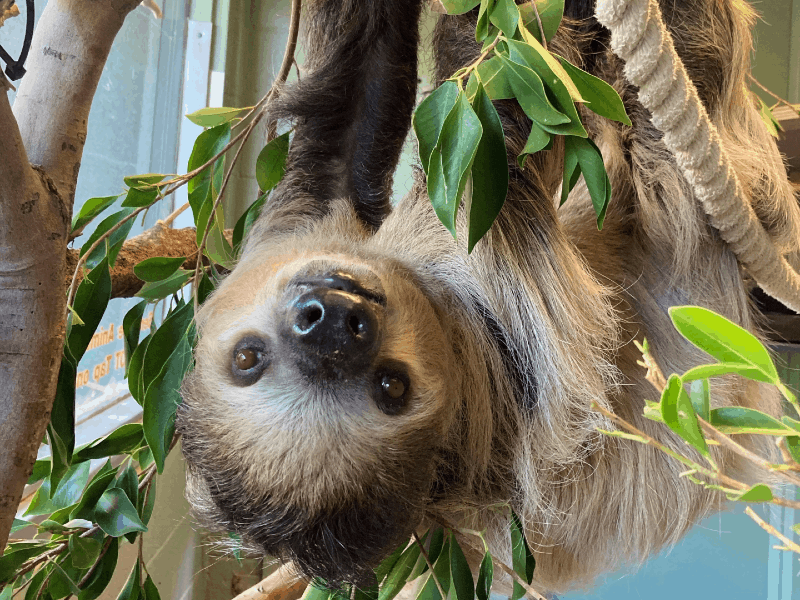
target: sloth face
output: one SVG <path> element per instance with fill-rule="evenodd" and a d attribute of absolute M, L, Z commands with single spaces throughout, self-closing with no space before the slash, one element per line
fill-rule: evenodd
<path fill-rule="evenodd" d="M 250 258 L 236 269 L 198 314 L 200 337 L 196 353 L 196 366 L 184 384 L 178 427 L 189 466 L 188 495 L 199 517 L 212 526 L 233 530 L 271 555 L 293 560 L 306 573 L 332 582 L 357 581 L 417 525 L 431 489 L 437 451 L 449 431 L 455 393 L 450 378 L 453 355 L 432 305 L 407 273 L 396 264 L 298 252 L 292 255 Z"/>

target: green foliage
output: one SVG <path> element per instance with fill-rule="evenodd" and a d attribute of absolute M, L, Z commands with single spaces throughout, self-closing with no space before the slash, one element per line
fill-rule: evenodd
<path fill-rule="evenodd" d="M 289 142 L 290 132 L 287 132 L 268 142 L 259 154 L 256 163 L 256 176 L 260 189 L 264 192 L 268 191 L 275 187 L 285 174 L 286 162 L 289 149 Z"/>
<path fill-rule="evenodd" d="M 468 207 L 467 224 L 469 253 L 488 231 L 499 214 L 506 197 L 509 179 L 502 128 L 492 104 L 494 100 L 515 99 L 532 122 L 532 129 L 524 150 L 517 158 L 521 169 L 527 156 L 550 148 L 555 135 L 565 136 L 565 165 L 562 201 L 566 199 L 580 176 L 584 176 L 596 215 L 598 229 L 602 227 L 612 190 L 599 149 L 587 136 L 574 103 L 581 102 L 599 115 L 630 125 L 621 100 L 612 87 L 548 51 L 543 44 L 555 34 L 563 14 L 564 0 L 540 0 L 519 5 L 513 0 L 451 0 L 442 2 L 449 13 L 458 14 L 479 6 L 476 39 L 484 44 L 480 59 L 445 82 L 421 103 L 414 115 L 413 124 L 419 147 L 420 161 L 427 176 L 428 193 L 438 218 L 455 237 L 457 212 L 462 199 Z M 467 182 L 472 177 L 470 197 L 462 198 Z"/>

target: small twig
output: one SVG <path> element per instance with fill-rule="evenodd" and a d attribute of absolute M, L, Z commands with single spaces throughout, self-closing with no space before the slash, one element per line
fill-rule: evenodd
<path fill-rule="evenodd" d="M 776 445 L 780 451 L 784 462 L 783 468 L 798 472 L 800 472 L 800 465 L 797 464 L 792 456 L 788 451 L 786 444 L 786 437 L 779 437 L 776 441 Z"/>
<path fill-rule="evenodd" d="M 775 465 L 753 452 L 745 448 L 728 436 L 724 434 L 717 429 L 698 415 L 697 418 L 704 431 L 711 434 L 719 443 L 741 456 L 769 471 L 777 474 L 790 483 L 796 486 L 800 486 L 800 477 L 792 473 L 778 469 L 777 470 Z"/>
<path fill-rule="evenodd" d="M 537 5 L 535 0 L 530 0 L 530 4 L 535 14 L 538 24 L 544 49 L 547 50 L 547 43 L 544 30 L 543 25 Z"/>
<path fill-rule="evenodd" d="M 270 92 L 275 98 L 279 93 L 279 87 L 283 85 L 287 79 L 292 66 L 295 62 L 294 57 L 297 43 L 299 28 L 301 8 L 301 0 L 292 0 L 289 34 L 281 66 L 278 74 Z M 277 120 L 271 118 L 267 124 L 267 142 L 272 141 L 277 135 Z"/>
<path fill-rule="evenodd" d="M 462 73 L 454 77 L 454 78 L 458 80 L 460 87 L 463 86 L 463 79 L 479 66 L 488 54 L 493 51 L 500 39 L 499 34 L 485 51 L 481 53 L 479 57 L 472 63 L 463 69 Z"/>
<path fill-rule="evenodd" d="M 427 564 L 435 584 L 440 594 L 442 599 L 445 599 L 447 596 L 442 587 L 434 571 L 434 567 L 429 558 L 428 554 L 423 545 L 415 530 L 412 535 L 415 542 L 419 547 L 422 554 Z"/>
<path fill-rule="evenodd" d="M 170 227 L 176 218 L 181 214 L 188 208 L 190 207 L 190 203 L 186 202 L 181 206 L 173 211 L 172 213 L 162 220 L 163 226 Z"/>
<path fill-rule="evenodd" d="M 707 468 L 687 458 L 668 448 L 653 438 L 610 411 L 599 405 L 597 402 L 593 401 L 591 407 L 605 416 L 624 429 L 633 434 L 642 438 L 645 443 L 654 447 L 705 476 L 720 481 L 724 484 L 732 488 L 744 491 L 748 489 L 747 485 L 720 473 Z"/>
<path fill-rule="evenodd" d="M 752 508 L 748 506 L 745 511 L 760 527 L 783 542 L 787 548 L 797 553 L 800 553 L 800 546 L 785 536 L 771 525 L 767 523 L 758 515 L 755 512 Z"/>
<path fill-rule="evenodd" d="M 106 538 L 106 539 L 97 559 L 89 570 L 80 581 L 78 584 L 78 588 L 83 588 L 83 586 L 87 584 L 96 571 L 101 561 L 107 552 L 114 538 L 110 536 Z"/>
<path fill-rule="evenodd" d="M 656 389 L 661 394 L 666 387 L 668 381 L 650 352 L 646 339 L 643 344 L 635 340 L 633 342 L 635 346 L 642 354 L 642 361 L 637 361 L 637 364 L 648 369 L 645 377 Z"/>
<path fill-rule="evenodd" d="M 773 92 L 760 83 L 753 75 L 748 73 L 748 78 L 754 83 L 762 90 L 767 93 L 778 101 L 778 104 L 782 104 L 790 108 L 796 113 L 798 112 L 797 107 L 786 100 L 777 95 Z"/>

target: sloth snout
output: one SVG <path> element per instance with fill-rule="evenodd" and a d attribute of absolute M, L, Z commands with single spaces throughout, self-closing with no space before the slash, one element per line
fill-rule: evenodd
<path fill-rule="evenodd" d="M 377 353 L 381 332 L 379 318 L 371 302 L 362 296 L 344 290 L 327 287 L 316 287 L 306 292 L 290 303 L 283 339 L 290 345 L 297 360 L 297 365 L 303 374 L 310 377 L 341 378 L 357 375 L 370 366 Z"/>

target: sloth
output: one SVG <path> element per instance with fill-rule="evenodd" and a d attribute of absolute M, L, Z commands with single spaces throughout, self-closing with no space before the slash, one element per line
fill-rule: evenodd
<path fill-rule="evenodd" d="M 415 105 L 421 0 L 315 0 L 307 4 L 307 72 L 296 86 L 283 89 L 273 115 L 293 120 L 294 134 L 284 179 L 272 193 L 246 241 L 240 261 L 199 310 L 195 366 L 184 382 L 177 423 L 187 464 L 187 495 L 198 518 L 211 528 L 234 531 L 259 551 L 294 563 L 302 574 L 335 583 L 358 582 L 413 531 L 439 519 L 484 530 L 494 555 L 509 560 L 508 505 L 518 514 L 536 561 L 534 585 L 554 593 L 589 584 L 600 573 L 644 559 L 677 540 L 699 519 L 720 507 L 720 496 L 679 476 L 684 467 L 653 448 L 598 432 L 615 426 L 590 406 L 595 401 L 678 452 L 688 447 L 664 427 L 642 417 L 644 399 L 657 399 L 633 342 L 645 338 L 663 373 L 680 372 L 707 360 L 673 329 L 666 309 L 674 305 L 705 305 L 757 334 L 759 320 L 749 300 L 745 273 L 702 211 L 608 44 L 609 34 L 594 18 L 589 0 L 567 0 L 564 19 L 549 48 L 616 87 L 633 124 L 629 127 L 582 112 L 587 131 L 601 149 L 614 191 L 602 231 L 597 230 L 586 186 L 580 182 L 562 207 L 557 204 L 563 161 L 563 140 L 517 164 L 531 125 L 515 101 L 496 101 L 506 136 L 510 185 L 505 205 L 487 236 L 468 254 L 462 209 L 456 242 L 436 218 L 420 171 L 411 192 L 393 208 L 390 185 Z M 722 139 L 748 199 L 775 243 L 785 252 L 797 252 L 800 215 L 780 157 L 745 88 L 754 13 L 740 0 L 663 0 L 661 8 L 678 50 Z M 481 50 L 473 38 L 477 9 L 461 16 L 441 15 L 432 39 L 438 83 L 475 60 Z M 712 405 L 749 405 L 776 412 L 778 399 L 767 386 L 730 376 L 712 381 Z M 731 471 L 742 466 L 717 447 L 714 459 Z"/>

